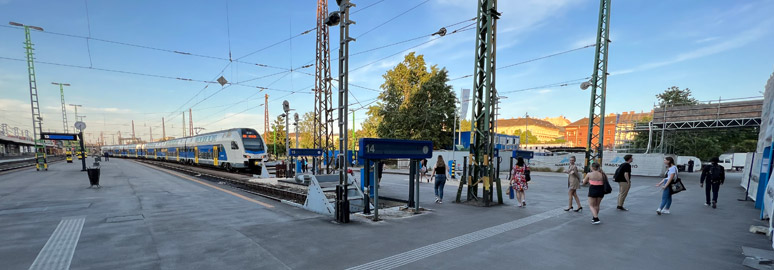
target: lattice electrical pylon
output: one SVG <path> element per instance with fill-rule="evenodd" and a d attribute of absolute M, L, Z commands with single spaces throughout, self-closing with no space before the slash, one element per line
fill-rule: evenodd
<path fill-rule="evenodd" d="M 602 163 L 604 147 L 605 104 L 606 94 L 607 71 L 609 35 L 610 15 L 610 10 L 611 0 L 600 0 L 600 8 L 598 24 L 598 31 L 596 41 L 594 67 L 593 74 L 590 81 L 591 85 L 591 94 L 588 131 L 588 138 L 585 159 L 585 164 L 584 171 L 588 173 L 592 162 Z"/>
<path fill-rule="evenodd" d="M 45 145 L 43 141 L 38 139 L 38 134 L 42 134 L 42 120 L 39 107 L 39 99 L 36 82 L 36 74 L 34 66 L 34 53 L 33 44 L 31 41 L 30 29 L 33 29 L 43 31 L 41 27 L 32 26 L 11 22 L 10 24 L 14 26 L 20 26 L 24 28 L 25 32 L 25 46 L 28 68 L 29 82 L 31 101 L 31 107 L 33 126 L 33 138 L 36 156 L 36 170 L 47 170 L 47 166 L 45 150 Z"/>
<path fill-rule="evenodd" d="M 324 155 L 328 160 L 325 173 L 330 173 L 330 158 L 327 153 L 333 148 L 333 114 L 331 84 L 330 54 L 329 35 L 329 26 L 324 23 L 328 15 L 328 0 L 317 0 L 316 28 L 317 37 L 316 50 L 315 75 L 315 98 L 314 121 L 315 124 L 313 134 L 314 148 L 323 149 Z M 313 164 L 315 169 L 319 164 Z"/>
<path fill-rule="evenodd" d="M 496 102 L 495 78 L 496 22 L 500 15 L 497 11 L 496 0 L 479 0 L 477 8 L 477 18 L 474 79 L 473 95 L 472 128 L 473 133 L 472 144 L 470 148 L 471 158 L 470 163 L 472 167 L 470 175 L 471 179 L 468 186 L 468 200 L 472 199 L 477 197 L 478 184 L 482 183 L 484 187 L 483 192 L 484 204 L 488 206 L 493 198 L 493 182 L 497 188 L 498 202 L 502 204 L 502 194 L 500 190 L 499 175 L 495 172 L 494 159 L 494 129 Z M 458 199 L 461 192 L 462 188 L 458 192 Z"/>
<path fill-rule="evenodd" d="M 70 86 L 70 84 L 65 83 L 61 83 L 53 82 L 51 83 L 58 86 L 59 84 L 62 109 L 63 126 L 63 130 L 65 133 L 69 133 L 69 128 L 66 110 L 66 105 L 64 97 L 64 92 L 63 87 L 66 86 Z"/>

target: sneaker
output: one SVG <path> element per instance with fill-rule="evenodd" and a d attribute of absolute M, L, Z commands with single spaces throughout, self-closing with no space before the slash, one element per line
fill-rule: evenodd
<path fill-rule="evenodd" d="M 717 208 L 717 203 L 715 202 L 712 203 L 712 208 L 715 209 Z"/>
<path fill-rule="evenodd" d="M 707 206 L 710 206 L 710 203 L 706 203 L 703 205 Z"/>
<path fill-rule="evenodd" d="M 595 218 L 592 220 L 592 224 L 597 225 L 601 223 L 601 220 L 599 218 Z"/>
<path fill-rule="evenodd" d="M 656 210 L 657 214 L 660 215 L 662 214 L 662 210 L 660 208 Z"/>
<path fill-rule="evenodd" d="M 438 203 L 441 204 L 443 203 L 442 200 L 438 200 Z"/>
<path fill-rule="evenodd" d="M 666 214 L 670 214 L 670 213 L 669 209 L 666 209 L 661 211 L 663 212 L 661 213 Z"/>
<path fill-rule="evenodd" d="M 622 206 L 618 206 L 617 209 L 623 211 L 628 211 L 628 209 L 627 209 Z"/>

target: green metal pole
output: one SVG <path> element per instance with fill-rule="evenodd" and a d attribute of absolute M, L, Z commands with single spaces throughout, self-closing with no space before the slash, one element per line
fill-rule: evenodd
<path fill-rule="evenodd" d="M 589 115 L 588 136 L 586 151 L 584 172 L 588 172 L 592 162 L 602 162 L 604 147 L 604 134 L 606 87 L 609 37 L 610 13 L 611 0 L 600 0 L 600 4 L 598 26 L 598 30 L 596 42 L 594 68 L 593 74 L 591 80 L 591 95 Z M 594 138 L 598 140 L 594 144 Z M 595 126 L 597 129 L 595 133 Z"/>
<path fill-rule="evenodd" d="M 45 150 L 45 142 L 38 139 L 38 135 L 42 133 L 42 128 L 41 117 L 39 107 L 38 93 L 36 83 L 36 73 L 34 67 L 34 53 L 33 44 L 31 40 L 30 26 L 24 25 L 25 35 L 25 48 L 28 67 L 29 83 L 31 102 L 31 107 L 33 126 L 33 138 L 35 150 L 36 162 L 36 170 L 41 170 L 42 169 L 47 170 L 47 164 Z M 32 27 L 41 31 L 42 31 L 42 28 L 36 27 Z"/>

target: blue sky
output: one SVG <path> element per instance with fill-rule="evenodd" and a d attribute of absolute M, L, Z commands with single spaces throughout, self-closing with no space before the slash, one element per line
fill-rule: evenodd
<path fill-rule="evenodd" d="M 313 63 L 315 52 L 315 31 L 265 48 L 315 27 L 316 1 L 64 1 L 0 0 L 0 22 L 13 21 L 43 27 L 46 32 L 34 32 L 37 77 L 45 130 L 62 131 L 60 99 L 54 82 L 71 83 L 65 90 L 65 102 L 84 105 L 79 114 L 85 115 L 92 139 L 103 131 L 108 139 L 117 132 L 131 134 L 131 120 L 135 120 L 137 135 L 147 139 L 150 126 L 156 139 L 161 136 L 161 117 L 167 117 L 167 136 L 181 136 L 181 111 L 193 107 L 195 125 L 211 130 L 234 127 L 251 127 L 263 131 L 263 94 L 269 94 L 271 120 L 281 113 L 281 101 L 287 99 L 300 114 L 313 110 L 313 67 L 286 71 Z M 612 9 L 607 112 L 650 111 L 655 101 L 654 95 L 673 85 L 692 89 L 697 100 L 759 96 L 774 67 L 774 16 L 774 1 L 677 1 L 613 0 Z M 449 35 L 433 41 L 428 35 L 443 27 L 475 17 L 475 0 L 357 0 L 350 34 L 358 39 L 350 45 L 351 54 L 420 36 L 414 41 L 351 56 L 350 83 L 376 90 L 383 81 L 381 76 L 411 50 L 424 55 L 427 62 L 448 69 L 451 79 L 473 73 L 474 41 L 473 30 Z M 595 39 L 599 0 L 550 0 L 499 1 L 498 67 L 592 44 Z M 525 115 L 542 118 L 563 115 L 574 121 L 588 115 L 589 93 L 574 86 L 539 87 L 590 76 L 593 69 L 593 47 L 497 71 L 497 87 L 501 93 L 528 88 L 533 90 L 509 93 L 501 106 L 504 119 Z M 26 129 L 31 126 L 26 63 L 5 58 L 24 59 L 23 30 L 0 26 L 0 72 L 0 122 Z M 350 103 L 367 104 L 379 94 L 375 91 L 351 86 Z M 204 58 L 99 41 L 107 40 L 214 57 Z M 241 84 L 227 87 L 203 83 L 221 76 Z M 473 77 L 450 81 L 456 91 L 472 87 Z M 196 80 L 188 81 L 98 70 L 105 69 Z M 331 29 L 331 49 L 338 48 L 338 27 Z M 356 113 L 357 127 L 365 117 L 364 109 Z M 44 62 L 96 68 L 90 69 L 51 65 Z M 245 63 L 228 62 L 229 52 Z M 87 47 L 86 39 L 59 35 L 92 36 Z M 69 123 L 74 123 L 73 109 L 68 106 Z M 334 59 L 331 73 L 336 78 L 338 67 Z M 464 23 L 447 28 L 449 32 L 468 24 Z M 264 91 L 243 85 L 267 87 Z M 336 59 L 338 50 L 331 50 L 331 57 Z M 333 0 L 329 9 L 337 9 Z"/>

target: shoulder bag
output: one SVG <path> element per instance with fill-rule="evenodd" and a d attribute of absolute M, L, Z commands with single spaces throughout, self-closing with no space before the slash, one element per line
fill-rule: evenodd
<path fill-rule="evenodd" d="M 606 174 L 602 173 L 603 174 L 603 178 L 604 194 L 608 194 L 612 193 L 612 187 L 609 182 Z"/>
<path fill-rule="evenodd" d="M 675 174 L 676 178 L 675 179 L 670 186 L 671 194 L 675 194 L 680 192 L 686 190 L 686 188 L 679 177 L 677 177 L 677 173 Z"/>

